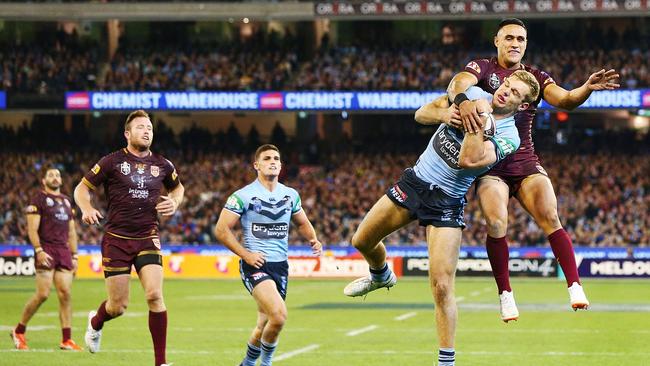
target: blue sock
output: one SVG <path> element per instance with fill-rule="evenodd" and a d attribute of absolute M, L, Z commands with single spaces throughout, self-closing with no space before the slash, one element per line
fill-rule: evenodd
<path fill-rule="evenodd" d="M 247 352 L 245 357 L 241 364 L 243 366 L 255 366 L 255 364 L 257 360 L 260 356 L 261 350 L 260 348 L 249 343 L 247 345 Z"/>
<path fill-rule="evenodd" d="M 371 277 L 373 281 L 378 282 L 384 282 L 388 280 L 390 276 L 391 272 L 392 273 L 387 264 L 386 262 L 383 267 L 380 269 L 376 269 L 370 268 Z"/>
<path fill-rule="evenodd" d="M 260 366 L 271 366 L 272 364 L 272 358 L 275 351 L 276 350 L 277 342 L 272 344 L 267 343 L 263 341 L 261 343 L 261 361 Z"/>
<path fill-rule="evenodd" d="M 438 360 L 438 366 L 454 366 L 455 364 L 455 352 L 454 348 L 441 348 L 439 349 Z"/>

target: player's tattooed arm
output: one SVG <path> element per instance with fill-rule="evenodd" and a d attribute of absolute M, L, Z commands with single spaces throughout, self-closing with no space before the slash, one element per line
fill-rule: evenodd
<path fill-rule="evenodd" d="M 593 91 L 602 90 L 612 90 L 621 87 L 616 81 L 621 76 L 613 69 L 608 70 L 603 69 L 590 75 L 589 79 L 585 83 L 579 87 L 569 91 L 559 86 L 553 82 L 545 87 L 543 93 L 544 99 L 550 104 L 555 107 L 567 110 L 573 110 L 585 102 L 589 97 Z"/>
<path fill-rule="evenodd" d="M 455 120 L 459 121 L 460 119 L 457 108 L 449 103 L 446 95 L 443 95 L 431 102 L 419 108 L 416 112 L 414 117 L 417 122 L 424 125 L 429 125 L 434 124 L 443 123 L 453 126 L 451 127 L 461 128 L 462 124 L 452 122 Z"/>
<path fill-rule="evenodd" d="M 292 216 L 293 221 L 297 225 L 297 229 L 301 236 L 309 242 L 312 249 L 313 254 L 319 256 L 322 254 L 322 246 L 321 242 L 317 239 L 317 235 L 313 226 L 304 211 L 305 210 L 301 210 Z"/>
<path fill-rule="evenodd" d="M 233 232 L 233 229 L 240 219 L 240 216 L 236 213 L 224 208 L 221 213 L 214 229 L 214 233 L 217 240 L 238 256 L 249 265 L 259 269 L 264 264 L 265 260 L 263 253 L 252 252 L 243 247 L 236 238 Z"/>
<path fill-rule="evenodd" d="M 477 85 L 478 79 L 476 76 L 466 71 L 462 71 L 454 76 L 447 89 L 447 94 L 450 100 L 458 107 L 460 118 L 458 121 L 454 120 L 455 124 L 462 122 L 465 130 L 474 133 L 478 133 L 481 129 L 481 121 L 479 115 L 480 111 L 474 102 L 466 98 L 462 98 L 463 93 L 472 86 Z"/>

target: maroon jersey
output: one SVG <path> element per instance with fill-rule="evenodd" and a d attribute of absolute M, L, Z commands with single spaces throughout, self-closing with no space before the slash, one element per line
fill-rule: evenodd
<path fill-rule="evenodd" d="M 540 86 L 539 96 L 535 102 L 531 103 L 529 109 L 515 113 L 515 122 L 521 142 L 519 149 L 513 154 L 508 156 L 492 168 L 492 171 L 498 171 L 511 172 L 514 176 L 519 169 L 519 163 L 523 162 L 538 161 L 534 148 L 531 131 L 532 129 L 532 124 L 538 105 L 542 99 L 545 88 L 549 85 L 556 83 L 546 72 L 538 70 L 528 65 L 522 64 L 521 69 L 528 71 L 536 78 Z M 515 70 L 504 69 L 498 63 L 496 58 L 474 60 L 468 63 L 464 70 L 476 76 L 478 80 L 477 86 L 490 93 L 494 94 L 499 87 L 504 81 L 506 77 L 510 76 Z"/>
<path fill-rule="evenodd" d="M 40 222 L 38 232 L 41 245 L 56 245 L 67 246 L 69 235 L 69 223 L 73 218 L 73 212 L 70 199 L 64 195 L 49 194 L 44 191 L 40 191 L 34 195 L 26 209 L 26 214 L 33 214 L 40 215 Z"/>
<path fill-rule="evenodd" d="M 128 239 L 138 239 L 158 237 L 158 216 L 155 207 L 160 201 L 161 192 L 163 187 L 171 191 L 180 184 L 178 175 L 172 163 L 160 155 L 153 153 L 145 157 L 141 158 L 129 153 L 127 149 L 121 149 L 104 157 L 86 174 L 82 180 L 89 188 L 94 189 L 103 184 L 108 202 L 108 217 L 105 229 L 107 233 Z"/>

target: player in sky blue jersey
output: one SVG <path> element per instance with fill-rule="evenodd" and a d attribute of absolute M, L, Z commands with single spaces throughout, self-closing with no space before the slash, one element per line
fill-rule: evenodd
<path fill-rule="evenodd" d="M 311 223 L 302 208 L 300 197 L 297 191 L 280 183 L 278 179 L 281 169 L 280 151 L 273 145 L 267 144 L 259 147 L 255 154 L 254 168 L 257 172 L 257 180 L 232 194 L 228 199 L 215 227 L 215 234 L 218 240 L 240 257 L 240 271 L 243 283 L 258 304 L 258 313 L 257 324 L 249 338 L 246 355 L 240 366 L 253 366 L 261 356 L 261 366 L 270 366 L 277 344 L 279 334 L 283 327 L 287 316 L 287 309 L 285 303 L 288 278 L 288 245 L 289 227 L 292 220 L 300 233 L 310 244 L 315 255 L 321 255 L 322 246 Z M 244 241 L 243 247 L 231 231 L 239 221 L 242 225 Z"/>
<path fill-rule="evenodd" d="M 396 284 L 397 278 L 386 263 L 386 249 L 382 241 L 389 234 L 417 219 L 420 225 L 426 227 L 426 234 L 429 250 L 429 279 L 435 303 L 436 322 L 439 345 L 438 366 L 451 366 L 455 365 L 455 333 L 457 314 L 454 291 L 454 281 L 464 221 L 465 194 L 477 176 L 518 148 L 519 140 L 513 117 L 516 111 L 525 109 L 538 97 L 539 85 L 532 74 L 522 70 L 513 73 L 494 94 L 491 104 L 481 97 L 486 96 L 476 89 L 467 90 L 468 98 L 477 97 L 477 102 L 482 104 L 482 110 L 491 110 L 496 121 L 495 136 L 485 137 L 483 133 L 464 133 L 451 127 L 446 123 L 439 127 L 414 167 L 406 169 L 399 181 L 387 190 L 365 217 L 352 238 L 352 245 L 359 250 L 370 265 L 370 275 L 353 281 L 345 287 L 344 294 L 348 296 L 362 296 L 381 287 L 390 288 Z M 449 122 L 453 116 L 458 117 L 458 109 L 449 103 L 446 94 L 420 109 L 416 114 L 416 120 L 423 124 Z"/>

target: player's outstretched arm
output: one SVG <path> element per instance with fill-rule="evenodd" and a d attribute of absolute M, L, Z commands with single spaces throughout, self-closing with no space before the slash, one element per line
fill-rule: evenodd
<path fill-rule="evenodd" d="M 478 78 L 474 75 L 466 71 L 462 71 L 454 76 L 447 89 L 447 93 L 449 100 L 453 101 L 459 110 L 460 119 L 466 131 L 477 133 L 481 130 L 481 120 L 479 116 L 480 111 L 474 102 L 465 98 L 460 98 L 467 89 L 478 84 Z"/>
<path fill-rule="evenodd" d="M 303 209 L 302 209 L 296 213 L 292 216 L 293 221 L 297 226 L 298 231 L 302 237 L 309 241 L 310 245 L 312 248 L 313 254 L 320 256 L 322 253 L 322 246 L 321 242 L 317 239 L 317 235 L 313 226 L 309 220 Z"/>
<path fill-rule="evenodd" d="M 414 118 L 419 123 L 425 125 L 444 123 L 453 126 L 451 127 L 461 128 L 463 124 L 457 123 L 453 123 L 460 120 L 460 116 L 456 107 L 450 104 L 448 101 L 447 95 L 443 95 L 431 102 L 419 108 L 416 112 Z"/>
<path fill-rule="evenodd" d="M 590 75 L 589 79 L 585 83 L 579 87 L 569 91 L 553 83 L 544 88 L 543 98 L 550 104 L 555 107 L 567 110 L 573 110 L 585 102 L 589 97 L 593 91 L 600 90 L 611 90 L 619 88 L 620 84 L 616 83 L 616 79 L 620 79 L 620 75 L 613 69 L 608 70 L 603 69 Z"/>
<path fill-rule="evenodd" d="M 74 198 L 75 202 L 82 212 L 82 221 L 87 224 L 91 225 L 98 224 L 103 217 L 101 213 L 92 206 L 90 192 L 90 188 L 82 181 L 76 187 L 74 191 Z"/>
<path fill-rule="evenodd" d="M 265 263 L 264 255 L 261 253 L 251 252 L 242 246 L 236 238 L 233 232 L 234 227 L 240 220 L 240 215 L 223 208 L 214 229 L 214 233 L 217 240 L 238 256 L 248 264 L 259 269 Z"/>

